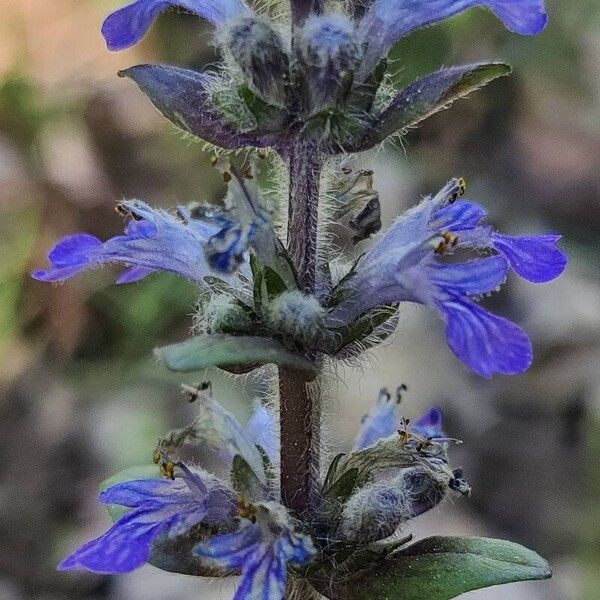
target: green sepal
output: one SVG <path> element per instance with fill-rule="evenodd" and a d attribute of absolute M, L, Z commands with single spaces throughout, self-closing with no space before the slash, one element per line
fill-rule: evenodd
<path fill-rule="evenodd" d="M 263 298 L 265 295 L 266 289 L 264 289 L 264 269 L 255 254 L 251 253 L 250 258 L 250 265 L 252 274 L 253 286 L 253 298 L 256 312 L 259 314 L 262 312 Z"/>
<path fill-rule="evenodd" d="M 252 468 L 244 458 L 239 454 L 234 456 L 230 475 L 231 479 L 231 483 L 234 490 L 249 500 L 257 500 L 265 498 L 267 491 Z"/>
<path fill-rule="evenodd" d="M 265 265 L 264 270 L 264 280 L 268 297 L 270 301 L 271 301 L 282 293 L 287 291 L 287 286 L 279 274 L 273 269 Z"/>
<path fill-rule="evenodd" d="M 238 88 L 238 94 L 255 118 L 257 123 L 256 131 L 263 133 L 271 133 L 279 131 L 284 126 L 285 116 L 285 112 L 279 107 L 267 102 L 249 88 L 246 84 Z"/>
<path fill-rule="evenodd" d="M 341 505 L 351 496 L 356 486 L 359 471 L 357 468 L 353 468 L 346 471 L 326 489 L 324 491 L 324 499 L 329 502 L 335 502 Z"/>
<path fill-rule="evenodd" d="M 334 457 L 331 462 L 326 476 L 322 488 L 322 493 L 325 493 L 333 484 L 336 479 L 337 471 L 338 466 L 340 462 L 345 455 L 345 453 L 340 453 Z"/>
<path fill-rule="evenodd" d="M 466 96 L 497 78 L 508 75 L 511 71 L 511 67 L 503 63 L 480 63 L 443 69 L 417 80 L 400 91 L 388 107 L 378 115 L 373 117 L 372 124 L 365 135 L 359 135 L 343 149 L 347 151 L 362 151 L 381 143 L 389 136 L 397 132 L 403 133 L 407 129 L 416 125 L 431 116 L 447 108 L 456 100 Z"/>
<path fill-rule="evenodd" d="M 350 110 L 362 114 L 371 110 L 378 90 L 383 80 L 388 64 L 387 58 L 383 58 L 378 64 L 374 70 L 364 82 L 356 85 L 349 98 L 348 103 Z"/>
<path fill-rule="evenodd" d="M 342 583 L 333 582 L 327 597 L 333 600 L 371 600 L 376 597 L 388 600 L 449 600 L 467 592 L 491 586 L 514 582 L 549 579 L 552 574 L 548 563 L 536 553 L 520 545 L 508 541 L 484 538 L 432 537 L 420 541 L 402 550 L 397 551 L 367 572 Z"/>
<path fill-rule="evenodd" d="M 340 342 L 332 354 L 339 352 L 345 347 L 356 342 L 363 341 L 376 331 L 381 326 L 396 315 L 398 306 L 384 306 L 370 312 L 354 323 L 352 325 L 335 329 L 336 334 L 335 338 Z M 389 334 L 382 333 L 375 342 L 378 343 L 384 340 Z M 376 344 L 369 344 L 371 346 Z"/>
<path fill-rule="evenodd" d="M 231 336 L 223 334 L 195 336 L 183 342 L 155 349 L 155 356 L 163 361 L 170 370 L 180 372 L 191 372 L 201 370 L 209 367 L 234 368 L 238 371 L 243 372 L 270 363 L 314 373 L 314 365 L 303 357 L 290 351 L 280 343 L 271 338 L 248 336 Z"/>

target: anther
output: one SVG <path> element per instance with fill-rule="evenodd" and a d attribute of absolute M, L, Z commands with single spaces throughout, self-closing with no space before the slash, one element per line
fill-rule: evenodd
<path fill-rule="evenodd" d="M 203 381 L 203 382 L 195 384 L 192 386 L 185 384 L 181 384 L 182 393 L 186 395 L 189 402 L 192 403 L 196 401 L 200 396 L 202 392 L 207 392 L 210 397 L 212 387 L 210 381 Z"/>
<path fill-rule="evenodd" d="M 153 453 L 153 460 L 154 464 L 158 464 L 160 461 L 162 457 L 160 450 L 156 449 Z"/>
<path fill-rule="evenodd" d="M 435 249 L 435 253 L 441 255 L 446 254 L 450 249 L 455 248 L 458 244 L 460 240 L 459 236 L 451 232 L 446 232 L 441 235 L 442 239 L 438 244 Z"/>
<path fill-rule="evenodd" d="M 232 180 L 232 176 L 230 172 L 228 171 L 224 171 L 222 177 L 224 182 L 227 183 L 231 181 Z"/>
<path fill-rule="evenodd" d="M 131 212 L 124 204 L 120 203 L 115 206 L 115 210 L 120 217 L 125 218 L 131 215 Z"/>
<path fill-rule="evenodd" d="M 246 519 L 250 520 L 253 524 L 257 522 L 256 521 L 257 507 L 251 503 L 248 503 L 244 497 L 240 496 L 238 499 L 238 513 L 240 517 Z"/>
<path fill-rule="evenodd" d="M 176 217 L 185 225 L 187 225 L 189 222 L 181 210 L 182 209 L 177 208 L 175 212 L 176 212 Z"/>
<path fill-rule="evenodd" d="M 402 384 L 397 387 L 396 392 L 396 403 L 399 404 L 402 400 L 402 393 L 407 391 L 408 389 L 407 385 L 406 384 Z"/>
<path fill-rule="evenodd" d="M 175 478 L 175 464 L 170 461 L 166 461 L 160 464 L 160 473 L 165 477 L 174 480 Z"/>

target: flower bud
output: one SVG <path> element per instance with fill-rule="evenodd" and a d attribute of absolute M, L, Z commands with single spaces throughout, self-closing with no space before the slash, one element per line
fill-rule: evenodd
<path fill-rule="evenodd" d="M 369 543 L 392 536 L 401 524 L 431 509 L 443 499 L 448 482 L 432 471 L 415 466 L 390 479 L 369 484 L 354 494 L 344 506 L 340 528 L 341 535 L 345 539 L 361 543 Z"/>
<path fill-rule="evenodd" d="M 235 298 L 227 295 L 218 295 L 216 294 L 211 296 L 210 300 L 202 307 L 201 316 L 202 323 L 207 333 L 222 333 L 237 334 L 250 332 L 253 327 L 252 319 Z"/>
<path fill-rule="evenodd" d="M 235 21 L 224 31 L 224 45 L 247 79 L 264 99 L 280 105 L 284 103 L 285 97 L 285 89 L 289 76 L 289 58 L 284 46 L 283 40 L 267 21 L 251 15 Z"/>
<path fill-rule="evenodd" d="M 309 343 L 315 339 L 322 326 L 324 311 L 316 297 L 295 290 L 282 293 L 274 299 L 267 309 L 266 322 L 269 327 L 295 340 L 305 343 Z"/>
<path fill-rule="evenodd" d="M 353 74 L 361 59 L 362 52 L 356 38 L 352 21 L 343 15 L 321 15 L 308 18 L 300 34 L 300 58 L 305 74 L 310 109 L 313 113 L 322 109 L 338 106 L 344 102 L 352 86 Z"/>

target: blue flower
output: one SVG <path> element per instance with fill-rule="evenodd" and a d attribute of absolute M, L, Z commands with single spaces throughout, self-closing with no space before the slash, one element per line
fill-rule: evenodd
<path fill-rule="evenodd" d="M 380 391 L 377 401 L 362 420 L 360 429 L 355 441 L 353 451 L 358 451 L 374 445 L 378 441 L 394 435 L 403 427 L 404 421 L 399 411 L 400 401 L 400 391 L 407 388 L 400 387 L 394 399 L 385 387 Z M 442 428 L 443 412 L 439 407 L 433 407 L 410 425 L 410 431 L 420 437 L 435 439 L 441 442 L 448 440 Z"/>
<path fill-rule="evenodd" d="M 205 536 L 212 529 L 218 531 L 195 548 L 192 555 L 175 557 L 161 555 L 162 565 L 174 564 L 181 568 L 180 562 L 193 556 L 207 571 L 217 566 L 225 567 L 227 571 L 242 571 L 242 580 L 235 597 L 239 600 L 253 600 L 260 598 L 282 600 L 285 590 L 288 564 L 306 564 L 317 554 L 310 538 L 296 530 L 296 525 L 283 506 L 265 499 L 270 495 L 267 486 L 255 488 L 258 498 L 245 498 L 218 478 L 198 467 L 191 468 L 181 462 L 172 462 L 165 446 L 171 446 L 174 451 L 180 451 L 186 433 L 197 442 L 207 443 L 221 452 L 227 466 L 234 453 L 242 456 L 258 478 L 264 478 L 262 459 L 254 444 L 277 445 L 273 414 L 264 407 L 257 407 L 245 428 L 208 393 L 197 400 L 201 403 L 200 414 L 192 426 L 180 431 L 172 438 L 167 437 L 159 446 L 157 459 L 162 461 L 162 471 L 168 478 L 149 478 L 124 481 L 107 488 L 100 495 L 100 502 L 130 509 L 102 536 L 85 544 L 65 559 L 59 566 L 59 570 L 82 569 L 100 573 L 122 573 L 134 570 L 150 560 L 157 548 L 162 552 L 180 552 L 169 548 L 168 542 L 187 535 L 199 525 L 206 526 Z M 166 541 L 167 550 L 163 550 L 161 544 Z"/>
<path fill-rule="evenodd" d="M 251 11 L 243 0 L 138 0 L 114 12 L 107 17 L 102 28 L 102 33 L 110 50 L 122 50 L 134 45 L 142 39 L 159 15 L 171 8 L 180 8 L 195 14 L 207 20 L 212 24 L 219 25 L 231 19 L 251 15 Z"/>
<path fill-rule="evenodd" d="M 443 417 L 442 409 L 438 407 L 433 407 L 412 424 L 411 425 L 411 431 L 416 434 L 422 437 L 434 439 L 445 439 L 446 437 L 442 427 Z"/>
<path fill-rule="evenodd" d="M 288 564 L 304 565 L 311 561 L 317 552 L 308 536 L 296 532 L 291 519 L 283 507 L 274 503 L 261 503 L 251 508 L 251 521 L 243 523 L 237 532 L 220 534 L 211 538 L 207 543 L 197 546 L 194 551 L 195 556 L 214 561 L 218 565 L 232 569 L 242 569 L 242 579 L 233 600 L 281 600 L 284 596 L 286 588 Z"/>
<path fill-rule="evenodd" d="M 537 283 L 549 281 L 560 275 L 566 267 L 567 257 L 556 245 L 561 236 L 515 237 L 502 235 L 481 222 L 486 214 L 482 207 L 473 202 L 455 200 L 464 192 L 462 180 L 453 180 L 434 197 L 426 199 L 397 220 L 388 231 L 361 261 L 352 276 L 345 279 L 337 291 L 345 293 L 347 297 L 330 312 L 331 323 L 350 323 L 377 306 L 394 304 L 404 301 L 421 303 L 435 309 L 445 321 L 448 344 L 458 357 L 480 375 L 490 378 L 494 373 L 515 374 L 525 371 L 532 362 L 531 344 L 525 332 L 516 325 L 481 308 L 473 299 L 496 290 L 505 280 L 509 266 L 524 278 Z M 457 248 L 494 251 L 496 255 L 449 263 L 445 257 Z"/>
<path fill-rule="evenodd" d="M 85 544 L 65 559 L 59 566 L 59 570 L 84 569 L 99 573 L 124 573 L 138 568 L 149 560 L 154 541 L 161 535 L 177 536 L 199 523 L 220 527 L 232 526 L 238 507 L 237 495 L 213 475 L 199 469 L 191 470 L 180 463 L 181 476 L 174 479 L 142 479 L 118 483 L 102 492 L 99 499 L 103 503 L 123 506 L 133 509 L 118 520 L 105 534 Z"/>
<path fill-rule="evenodd" d="M 360 39 L 366 46 L 365 58 L 361 68 L 363 78 L 367 76 L 380 59 L 384 57 L 398 40 L 406 36 L 416 29 L 434 24 L 472 7 L 481 6 L 491 9 L 502 21 L 509 30 L 524 35 L 534 35 L 540 33 L 547 25 L 547 15 L 544 5 L 544 0 L 375 0 L 369 7 L 359 26 Z"/>
<path fill-rule="evenodd" d="M 197 282 L 203 282 L 204 277 L 210 274 L 210 270 L 204 258 L 204 246 L 219 229 L 200 220 L 183 219 L 162 210 L 154 210 L 141 201 L 130 201 L 120 205 L 119 210 L 129 218 L 125 228 L 125 234 L 114 237 L 104 242 L 91 235 L 83 233 L 69 235 L 62 239 L 49 253 L 50 268 L 36 271 L 32 274 L 35 279 L 47 282 L 63 281 L 89 268 L 107 263 L 116 263 L 134 266 L 119 278 L 119 283 L 135 282 L 155 271 L 172 271 Z"/>
<path fill-rule="evenodd" d="M 72 234 L 63 238 L 49 253 L 50 268 L 33 271 L 32 275 L 35 279 L 46 282 L 64 281 L 87 269 L 107 263 L 117 263 L 131 266 L 118 278 L 117 283 L 130 283 L 141 279 L 156 271 L 174 272 L 200 284 L 214 271 L 234 285 L 238 284 L 237 278 L 229 276 L 246 262 L 248 246 L 255 237 L 259 226 L 252 223 L 242 227 L 237 221 L 219 217 L 192 218 L 191 211 L 184 207 L 178 207 L 176 215 L 162 210 L 153 209 L 141 201 L 129 201 L 120 205 L 119 209 L 128 219 L 124 235 L 117 236 L 103 242 L 94 236 L 84 233 Z"/>

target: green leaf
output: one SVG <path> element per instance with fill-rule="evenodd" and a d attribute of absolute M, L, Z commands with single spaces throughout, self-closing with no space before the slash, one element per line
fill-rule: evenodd
<path fill-rule="evenodd" d="M 497 78 L 508 75 L 511 71 L 511 67 L 503 63 L 480 63 L 443 69 L 419 79 L 401 90 L 387 108 L 373 120 L 373 124 L 368 133 L 350 144 L 345 150 L 350 151 L 364 150 L 382 142 L 389 136 L 397 132 L 403 132 L 407 129 L 416 125 L 434 114 L 447 108 L 456 100 L 466 96 Z"/>
<path fill-rule="evenodd" d="M 349 600 L 371 600 L 375 598 L 387 600 L 449 600 L 467 592 L 491 586 L 514 582 L 548 579 L 552 574 L 548 563 L 536 553 L 520 545 L 504 540 L 481 538 L 432 537 L 420 541 L 404 549 L 394 553 L 390 559 L 386 560 L 363 576 L 337 587 L 329 598 Z"/>
<path fill-rule="evenodd" d="M 189 372 L 201 370 L 212 366 L 223 367 L 238 367 L 243 366 L 246 370 L 263 364 L 272 363 L 314 373 L 314 367 L 311 362 L 287 349 L 274 339 L 249 336 L 233 336 L 216 334 L 214 335 L 199 335 L 181 343 L 163 347 L 155 350 L 155 355 L 164 362 L 170 370 L 182 372 Z"/>

